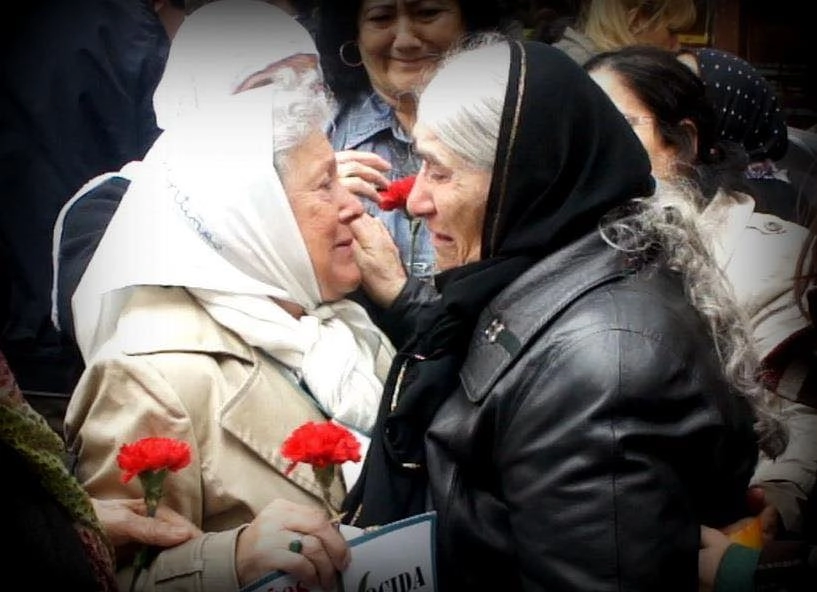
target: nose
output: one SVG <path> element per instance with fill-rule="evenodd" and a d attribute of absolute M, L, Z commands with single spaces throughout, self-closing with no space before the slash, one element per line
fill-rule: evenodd
<path fill-rule="evenodd" d="M 344 187 L 339 184 L 341 195 L 339 196 L 340 202 L 339 213 L 338 213 L 340 222 L 344 224 L 348 224 L 362 215 L 364 210 L 361 200 Z"/>
<path fill-rule="evenodd" d="M 393 43 L 394 49 L 410 49 L 420 47 L 421 43 L 415 32 L 413 19 L 408 15 L 400 15 L 395 25 L 396 29 Z"/>
<path fill-rule="evenodd" d="M 415 182 L 409 195 L 406 202 L 406 209 L 412 216 L 421 217 L 426 217 L 430 215 L 434 212 L 434 204 L 429 185 L 425 178 L 425 164 L 416 177 Z"/>

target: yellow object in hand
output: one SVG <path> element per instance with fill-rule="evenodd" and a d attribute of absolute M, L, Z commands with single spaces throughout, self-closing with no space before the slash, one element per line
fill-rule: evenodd
<path fill-rule="evenodd" d="M 729 539 L 734 542 L 750 548 L 758 550 L 762 548 L 763 544 L 763 529 L 760 517 L 758 516 L 749 521 L 745 526 L 740 529 L 728 534 Z"/>

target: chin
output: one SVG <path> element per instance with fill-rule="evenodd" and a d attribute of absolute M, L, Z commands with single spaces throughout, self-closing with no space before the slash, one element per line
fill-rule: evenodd
<path fill-rule="evenodd" d="M 421 82 L 422 78 L 419 72 L 413 72 L 410 74 L 395 77 L 390 80 L 392 91 L 391 93 L 394 97 L 416 92 L 418 86 Z"/>
<path fill-rule="evenodd" d="M 330 285 L 325 285 L 321 287 L 321 295 L 324 302 L 333 302 L 341 300 L 345 298 L 359 287 L 361 283 L 361 277 L 359 273 L 347 278 L 335 278 Z"/>

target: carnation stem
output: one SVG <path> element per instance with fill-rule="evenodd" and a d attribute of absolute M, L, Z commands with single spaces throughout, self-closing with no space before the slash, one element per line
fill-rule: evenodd
<path fill-rule="evenodd" d="M 168 471 L 165 469 L 157 471 L 144 471 L 139 474 L 139 478 L 143 488 L 146 507 L 146 512 L 148 517 L 155 517 L 163 492 L 163 483 Z M 136 583 L 143 569 L 148 566 L 156 554 L 149 546 L 142 546 L 135 556 L 133 564 L 134 571 L 129 588 L 130 592 L 135 592 L 136 588 Z"/>

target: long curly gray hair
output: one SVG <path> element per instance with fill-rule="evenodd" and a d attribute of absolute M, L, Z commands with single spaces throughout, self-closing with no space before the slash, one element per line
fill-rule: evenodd
<path fill-rule="evenodd" d="M 635 257 L 651 258 L 655 252 L 661 253 L 668 267 L 682 276 L 687 299 L 704 319 L 711 335 L 726 378 L 735 391 L 748 400 L 756 415 L 755 429 L 761 451 L 773 459 L 782 453 L 788 443 L 787 433 L 778 413 L 779 399 L 759 382 L 759 358 L 756 352 L 748 318 L 737 304 L 730 284 L 711 256 L 711 246 L 699 222 L 704 198 L 693 184 L 680 183 L 658 184 L 654 196 L 632 200 L 624 215 L 620 209 L 611 212 L 602 222 L 600 230 L 604 240 L 613 247 Z"/>

